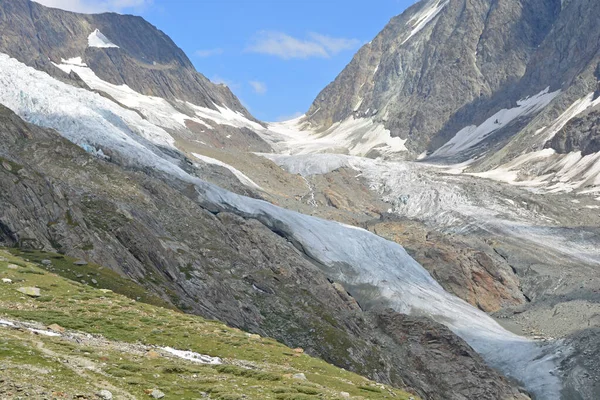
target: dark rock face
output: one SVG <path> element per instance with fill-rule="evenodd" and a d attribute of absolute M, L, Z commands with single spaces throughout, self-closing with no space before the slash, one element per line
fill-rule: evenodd
<path fill-rule="evenodd" d="M 200 106 L 214 109 L 216 105 L 230 108 L 252 118 L 248 112 L 226 86 L 213 84 L 195 69 L 185 53 L 166 35 L 140 17 L 112 13 L 87 15 L 48 8 L 28 0 L 1 0 L 0 5 L 0 51 L 7 54 L 28 65 L 64 80 L 70 79 L 67 75 L 51 64 L 79 56 L 103 80 L 117 85 L 125 84 L 142 94 L 162 97 L 169 100 L 188 101 Z M 88 47 L 88 36 L 97 29 L 120 48 L 98 48 Z"/>
<path fill-rule="evenodd" d="M 293 347 L 299 347 L 332 363 L 384 382 L 404 387 L 408 383 L 431 399 L 466 399 L 475 391 L 487 393 L 485 398 L 502 400 L 520 397 L 512 385 L 490 369 L 464 343 L 439 325 L 423 321 L 410 325 L 402 317 L 386 312 L 386 320 L 364 311 L 339 283 L 331 282 L 321 269 L 285 239 L 258 221 L 223 212 L 211 212 L 198 203 L 196 188 L 148 170 L 140 171 L 94 158 L 52 131 L 26 124 L 6 108 L 0 107 L 0 187 L 6 188 L 0 192 L 0 244 L 57 250 L 81 259 L 103 264 L 142 284 L 186 311 L 221 320 L 235 327 L 275 338 Z M 430 331 L 441 332 L 446 344 L 440 346 L 421 339 L 411 339 L 411 351 L 396 333 L 395 323 L 403 326 L 411 338 L 428 337 Z M 406 357 L 418 352 L 420 357 L 412 365 Z M 442 368 L 451 371 L 443 380 L 438 376 Z M 456 351 L 467 352 L 467 356 L 457 358 Z M 452 382 L 469 382 L 468 386 L 460 387 Z M 463 343 L 456 348 L 453 341 Z"/>
<path fill-rule="evenodd" d="M 466 343 L 451 332 L 448 328 L 424 318 L 419 318 L 398 314 L 388 310 L 378 313 L 376 317 L 378 326 L 397 343 L 401 343 L 403 366 L 406 370 L 419 371 L 419 373 L 409 377 L 407 383 L 415 387 L 421 388 L 418 394 L 427 399 L 486 399 L 491 398 L 514 399 L 528 399 L 529 397 L 515 390 L 511 393 L 504 392 L 504 379 L 496 372 L 487 368 L 481 368 L 486 363 Z M 456 362 L 448 363 L 446 358 L 449 353 Z M 480 382 L 488 382 L 483 386 Z"/>
<path fill-rule="evenodd" d="M 581 151 L 584 156 L 592 154 L 600 151 L 600 110 L 594 110 L 580 117 L 577 117 L 570 121 L 552 140 L 547 143 L 546 147 L 555 149 L 558 153 L 565 154 L 576 151 Z"/>
<path fill-rule="evenodd" d="M 567 340 L 574 350 L 563 363 L 560 369 L 565 376 L 565 383 L 562 395 L 564 399 L 580 399 L 585 398 L 594 399 L 600 397 L 600 329 L 588 329 L 571 336 Z"/>

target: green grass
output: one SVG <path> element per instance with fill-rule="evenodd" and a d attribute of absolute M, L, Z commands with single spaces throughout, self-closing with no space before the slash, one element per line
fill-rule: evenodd
<path fill-rule="evenodd" d="M 109 270 L 93 264 L 81 267 L 73 266 L 73 258 L 33 251 L 0 250 L 0 278 L 9 278 L 18 283 L 0 285 L 0 318 L 60 325 L 67 329 L 101 336 L 111 341 L 111 346 L 99 342 L 81 343 L 64 339 L 35 336 L 27 332 L 0 328 L 0 364 L 8 366 L 1 375 L 10 381 L 28 383 L 71 395 L 80 394 L 89 396 L 108 385 L 121 395 L 128 394 L 134 398 L 149 398 L 145 390 L 158 388 L 172 399 L 202 399 L 201 392 L 209 393 L 212 399 L 340 399 L 340 392 L 349 392 L 353 399 L 407 399 L 412 396 L 398 389 L 380 388 L 364 378 L 303 354 L 297 354 L 287 347 L 271 339 L 252 336 L 240 330 L 161 306 L 167 304 L 147 294 L 144 289 Z M 152 357 L 126 348 L 137 344 L 167 346 L 222 358 L 226 363 L 218 366 L 199 365 L 164 356 Z M 42 297 L 35 299 L 25 297 L 15 289 L 21 286 L 33 286 L 41 289 Z M 76 275 L 94 276 L 99 286 L 82 285 Z M 38 263 L 43 259 L 52 259 L 53 268 L 43 269 Z M 40 378 L 30 371 L 40 368 L 49 371 Z M 75 365 L 92 365 L 79 376 Z M 293 380 L 293 375 L 302 372 L 308 381 Z M 17 270 L 7 268 L 9 263 L 22 266 Z M 140 297 L 147 303 L 133 300 Z M 61 376 L 53 381 L 50 376 Z M 113 288 L 105 292 L 100 288 Z M 70 359 L 67 364 L 59 360 Z M 45 352 L 40 351 L 40 342 Z"/>
<path fill-rule="evenodd" d="M 83 280 L 91 284 L 91 279 L 95 279 L 98 283 L 95 287 L 112 290 L 114 292 L 138 301 L 158 306 L 169 308 L 175 308 L 166 301 L 154 295 L 149 294 L 145 288 L 107 268 L 98 265 L 93 263 L 83 266 L 77 266 L 73 263 L 79 260 L 61 254 L 47 253 L 35 250 L 23 250 L 15 248 L 7 249 L 13 255 L 22 259 L 26 259 L 44 269 L 65 278 L 79 282 Z M 41 265 L 41 261 L 46 259 L 52 261 L 52 266 L 47 267 Z M 27 271 L 38 271 L 37 267 L 35 270 L 29 269 Z"/>

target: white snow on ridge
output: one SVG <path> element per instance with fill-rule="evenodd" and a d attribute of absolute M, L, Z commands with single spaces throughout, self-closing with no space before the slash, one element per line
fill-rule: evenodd
<path fill-rule="evenodd" d="M 478 126 L 468 126 L 456 133 L 454 137 L 443 146 L 434 152 L 432 156 L 450 156 L 455 155 L 478 144 L 495 132 L 503 128 L 511 123 L 521 117 L 530 115 L 542 110 L 560 93 L 560 90 L 549 93 L 549 87 L 543 91 L 532 97 L 517 101 L 517 107 L 510 109 L 502 109 L 484 122 Z"/>
<path fill-rule="evenodd" d="M 208 164 L 216 165 L 227 169 L 232 172 L 241 183 L 247 186 L 257 189 L 262 190 L 262 188 L 240 171 L 232 166 L 221 161 L 216 159 L 201 155 L 196 153 L 192 153 L 193 156 L 204 162 Z"/>
<path fill-rule="evenodd" d="M 184 114 L 175 109 L 167 100 L 157 97 L 143 95 L 133 90 L 126 85 L 115 85 L 102 80 L 89 68 L 85 64 L 73 62 L 68 62 L 74 60 L 81 60 L 81 58 L 75 58 L 59 64 L 54 65 L 67 73 L 73 72 L 77 73 L 80 77 L 90 88 L 107 93 L 121 104 L 139 111 L 153 124 L 164 128 L 177 129 L 185 128 L 186 125 L 185 120 L 193 120 L 203 125 L 208 129 L 213 128 L 199 119 L 194 118 Z"/>
<path fill-rule="evenodd" d="M 120 48 L 113 43 L 103 34 L 97 29 L 88 36 L 88 47 L 105 48 Z"/>
<path fill-rule="evenodd" d="M 237 128 L 247 128 L 258 132 L 266 130 L 261 124 L 248 119 L 241 113 L 222 106 L 216 105 L 215 106 L 217 110 L 201 107 L 188 102 L 182 102 L 194 111 L 197 117 L 212 121 L 220 125 L 225 125 Z"/>
<path fill-rule="evenodd" d="M 408 21 L 407 25 L 412 28 L 410 35 L 401 43 L 403 44 L 410 40 L 414 36 L 418 33 L 430 22 L 438 15 L 449 2 L 449 0 L 433 0 L 419 12 L 416 14 Z"/>
<path fill-rule="evenodd" d="M 573 192 L 579 190 L 581 194 L 600 192 L 600 153 L 583 156 L 579 151 L 566 154 L 557 154 L 552 148 L 525 154 L 492 170 L 479 173 L 474 173 L 470 175 L 486 178 L 525 187 L 535 187 L 548 192 Z M 564 128 L 568 122 L 588 109 L 600 105 L 600 98 L 594 100 L 594 93 L 592 92 L 576 101 L 554 121 L 550 127 L 545 127 L 538 130 L 535 135 L 544 134 L 538 140 L 542 146 Z"/>
<path fill-rule="evenodd" d="M 263 126 L 230 109 L 216 105 L 217 110 L 201 107 L 188 102 L 180 101 L 182 108 L 190 109 L 192 115 L 187 115 L 176 109 L 173 105 L 163 98 L 144 95 L 135 91 L 126 85 L 115 85 L 100 79 L 94 72 L 84 64 L 80 62 L 80 57 L 67 60 L 63 60 L 62 64 L 55 64 L 55 66 L 68 73 L 75 71 L 90 88 L 105 92 L 122 104 L 141 112 L 152 124 L 171 129 L 182 129 L 186 127 L 186 121 L 192 121 L 202 125 L 207 129 L 213 129 L 213 127 L 204 121 L 211 121 L 217 124 L 230 126 L 238 128 L 247 128 L 257 131 L 265 130 Z"/>
<path fill-rule="evenodd" d="M 148 158 L 156 159 L 154 145 L 173 147 L 173 138 L 165 131 L 145 120 L 134 111 L 126 110 L 110 100 L 84 89 L 77 88 L 54 79 L 47 74 L 29 67 L 6 55 L 0 53 L 0 102 L 9 108 L 26 121 L 41 126 L 54 129 L 73 142 L 85 148 L 93 147 L 117 149 L 121 151 L 127 150 L 131 159 Z"/>

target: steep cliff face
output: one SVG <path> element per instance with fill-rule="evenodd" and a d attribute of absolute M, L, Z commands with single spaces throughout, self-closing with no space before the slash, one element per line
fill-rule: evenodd
<path fill-rule="evenodd" d="M 140 17 L 111 13 L 88 15 L 48 8 L 28 0 L 1 0 L 0 5 L 0 52 L 7 54 L 28 65 L 47 72 L 53 76 L 68 79 L 67 75 L 56 68 L 52 63 L 59 64 L 63 61 L 79 57 L 103 80 L 116 85 L 124 84 L 142 94 L 161 97 L 170 100 L 188 101 L 196 105 L 216 110 L 216 106 L 225 107 L 251 118 L 248 112 L 226 86 L 214 84 L 197 71 L 183 51 L 166 35 Z"/>

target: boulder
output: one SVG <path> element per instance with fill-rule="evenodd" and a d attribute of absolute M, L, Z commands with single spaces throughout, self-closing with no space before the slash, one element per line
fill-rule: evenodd
<path fill-rule="evenodd" d="M 113 398 L 113 396 L 111 392 L 107 390 L 102 390 L 96 394 L 99 399 L 106 400 L 112 400 Z"/>
<path fill-rule="evenodd" d="M 150 393 L 150 397 L 154 398 L 155 399 L 161 399 L 165 397 L 165 394 L 159 390 L 155 389 Z"/>
<path fill-rule="evenodd" d="M 40 297 L 41 295 L 41 291 L 39 288 L 31 287 L 22 287 L 16 290 L 28 296 L 33 297 Z"/>
<path fill-rule="evenodd" d="M 50 330 L 57 333 L 63 333 L 67 330 L 66 329 L 57 324 L 51 324 L 53 325 L 49 325 L 48 328 Z"/>

